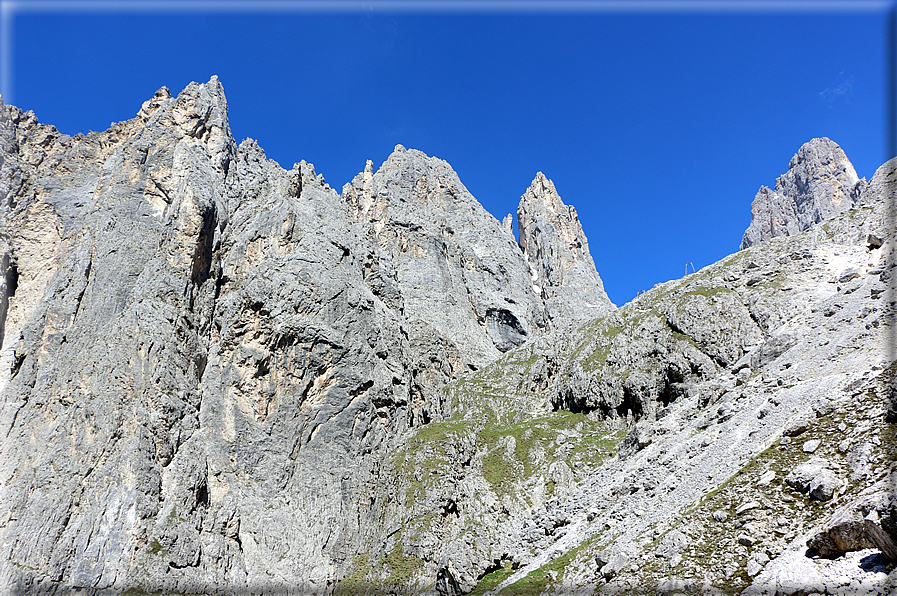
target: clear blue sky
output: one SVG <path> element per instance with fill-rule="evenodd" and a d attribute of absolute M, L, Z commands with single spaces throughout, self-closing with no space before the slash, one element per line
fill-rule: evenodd
<path fill-rule="evenodd" d="M 69 134 L 107 128 L 110 122 L 132 118 L 145 100 L 164 84 L 176 95 L 192 80 L 204 82 L 217 73 L 228 97 L 231 129 L 238 141 L 251 136 L 285 168 L 305 158 L 338 190 L 372 159 L 377 167 L 399 143 L 449 161 L 470 191 L 497 219 L 516 210 L 517 202 L 539 169 L 554 181 L 564 201 L 577 207 L 608 294 L 619 306 L 659 282 L 682 276 L 689 260 L 699 269 L 735 251 L 750 220 L 750 203 L 761 184 L 772 186 L 802 142 L 826 135 L 841 145 L 861 176 L 869 178 L 886 157 L 886 7 L 862 11 L 728 12 L 722 10 L 603 12 L 589 9 L 550 13 L 518 8 L 491 12 L 438 11 L 419 13 L 374 9 L 319 13 L 312 11 L 263 13 L 217 11 L 127 13 L 120 11 L 29 12 L 27 1 L 12 21 L 12 71 L 5 81 L 13 103 Z"/>

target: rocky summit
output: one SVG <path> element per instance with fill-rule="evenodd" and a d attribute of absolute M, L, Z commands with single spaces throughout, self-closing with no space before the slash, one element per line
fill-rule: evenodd
<path fill-rule="evenodd" d="M 797 234 L 833 216 L 853 209 L 861 196 L 866 180 L 858 178 L 854 168 L 841 148 L 828 138 L 816 138 L 804 144 L 790 161 L 788 171 L 777 179 L 774 191 L 763 185 L 758 192 L 751 207 L 752 220 L 743 237 L 741 249 L 775 236 Z"/>
<path fill-rule="evenodd" d="M 895 459 L 897 365 L 893 352 L 897 157 L 882 165 L 867 184 L 833 141 L 817 138 L 802 146 L 773 190 L 760 188 L 740 251 L 683 279 L 663 283 L 618 309 L 607 297 L 574 208 L 563 203 L 552 181 L 539 172 L 522 196 L 516 215 L 499 222 L 476 201 L 447 162 L 399 145 L 376 171 L 372 161 L 338 193 L 304 160 L 286 171 L 249 138 L 237 145 L 230 132 L 223 88 L 216 77 L 173 96 L 163 87 L 129 120 L 87 135 L 67 136 L 15 107 L 0 105 L 0 594 L 431 594 L 623 594 L 876 595 L 897 593 L 897 470 Z"/>

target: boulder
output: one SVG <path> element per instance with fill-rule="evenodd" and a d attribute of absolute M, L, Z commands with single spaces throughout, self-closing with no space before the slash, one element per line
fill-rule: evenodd
<path fill-rule="evenodd" d="M 665 535 L 659 542 L 655 550 L 655 556 L 666 558 L 671 558 L 677 555 L 683 551 L 689 543 L 689 539 L 685 534 L 678 530 L 672 530 Z"/>
<path fill-rule="evenodd" d="M 608 580 L 613 578 L 629 564 L 630 560 L 629 556 L 625 553 L 618 549 L 611 549 L 600 552 L 595 558 L 599 573 L 603 577 Z"/>
<path fill-rule="evenodd" d="M 817 450 L 821 443 L 821 441 L 814 439 L 805 442 L 802 446 L 802 451 L 805 453 L 813 453 Z"/>
<path fill-rule="evenodd" d="M 821 501 L 829 501 L 842 483 L 839 477 L 831 469 L 823 469 L 820 473 L 813 477 L 809 486 L 809 494 L 811 498 Z"/>
<path fill-rule="evenodd" d="M 831 499 L 834 493 L 841 485 L 841 480 L 835 472 L 832 466 L 828 461 L 821 458 L 815 458 L 796 466 L 785 478 L 785 483 L 795 490 L 801 493 L 809 493 L 811 498 L 824 501 Z"/>

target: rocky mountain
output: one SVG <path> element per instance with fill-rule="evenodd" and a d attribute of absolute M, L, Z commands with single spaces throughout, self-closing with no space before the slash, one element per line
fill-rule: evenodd
<path fill-rule="evenodd" d="M 533 182 L 521 198 L 517 213 L 519 226 L 520 244 L 529 263 L 535 290 L 545 299 L 552 319 L 566 319 L 572 323 L 582 323 L 611 312 L 614 308 L 605 294 L 603 286 L 588 249 L 588 243 L 574 207 L 565 205 L 561 200 L 552 181 L 546 178 L 542 172 L 538 172 Z"/>
<path fill-rule="evenodd" d="M 398 146 L 375 174 L 371 161 L 343 190 L 342 197 L 355 219 L 363 223 L 377 249 L 376 274 L 395 283 L 383 298 L 388 304 L 393 294 L 402 301 L 389 304 L 411 319 L 424 321 L 445 338 L 451 338 L 470 364 L 479 367 L 551 326 L 588 319 L 593 310 L 602 313 L 613 309 L 598 275 L 573 209 L 563 204 L 556 193 L 531 199 L 529 190 L 522 200 L 518 219 L 521 231 L 533 229 L 545 236 L 546 254 L 531 255 L 525 242 L 518 245 L 512 233 L 484 209 L 468 191 L 446 161 Z M 590 284 L 582 284 L 576 276 L 561 277 L 562 268 L 575 268 L 591 272 Z M 533 268 L 555 271 L 553 280 L 541 285 L 531 280 Z M 522 207 L 533 202 L 545 207 L 531 214 Z M 577 252 L 569 251 L 566 242 L 578 242 Z M 555 232 L 556 227 L 566 231 L 570 240 Z M 571 300 L 558 300 L 558 291 Z M 546 181 L 540 173 L 536 180 Z"/>
<path fill-rule="evenodd" d="M 889 345 L 893 328 L 894 224 L 888 209 L 897 197 L 897 158 L 883 165 L 846 208 L 826 208 L 819 190 L 856 174 L 823 140 L 804 145 L 781 180 L 781 197 L 821 206 L 821 222 L 765 239 L 691 275 L 658 286 L 617 310 L 607 298 L 576 215 L 541 172 L 520 200 L 516 228 L 487 214 L 445 161 L 399 146 L 378 169 L 367 167 L 338 193 L 305 161 L 285 171 L 249 138 L 238 145 L 230 134 L 223 88 L 215 77 L 171 97 L 164 87 L 131 119 L 102 132 L 69 137 L 12 106 L 0 105 L 1 283 L 0 504 L 0 593 L 152 594 L 611 593 L 888 594 L 897 587 L 897 514 L 893 395 L 896 367 Z M 753 230 L 767 218 L 755 201 Z"/>
<path fill-rule="evenodd" d="M 824 137 L 814 139 L 804 144 L 790 161 L 788 171 L 777 179 L 774 190 L 762 185 L 752 204 L 752 220 L 742 239 L 741 249 L 773 237 L 783 235 L 795 235 L 833 216 L 852 209 L 861 195 L 867 180 L 858 178 L 854 168 L 843 151 L 834 141 Z"/>

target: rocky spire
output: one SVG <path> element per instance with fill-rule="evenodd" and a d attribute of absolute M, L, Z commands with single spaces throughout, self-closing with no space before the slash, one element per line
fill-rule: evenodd
<path fill-rule="evenodd" d="M 856 203 L 866 183 L 865 179 L 859 179 L 854 168 L 843 151 L 834 141 L 824 137 L 813 139 L 803 145 L 790 161 L 788 171 L 777 179 L 774 191 L 763 185 L 755 196 L 752 206 L 752 222 L 743 237 L 741 248 L 745 248 L 772 237 L 800 233 L 815 224 L 851 209 Z"/>
<path fill-rule="evenodd" d="M 540 332 L 548 324 L 542 298 L 532 291 L 529 269 L 511 233 L 473 197 L 447 162 L 399 145 L 375 173 L 371 161 L 343 190 L 342 197 L 350 214 L 369 228 L 376 239 L 376 267 L 402 297 L 403 313 L 410 318 L 424 321 L 440 335 L 454 343 L 467 362 L 480 367 Z"/>
<path fill-rule="evenodd" d="M 513 236 L 513 217 L 509 212 L 502 221 L 502 226 L 509 234 Z"/>
<path fill-rule="evenodd" d="M 597 272 L 588 248 L 588 243 L 574 207 L 564 204 L 551 180 L 547 179 L 542 172 L 538 172 L 533 182 L 521 198 L 518 210 L 519 243 L 530 266 L 531 274 L 536 291 L 542 295 L 552 319 L 563 317 L 575 321 L 582 321 L 602 315 L 615 308 L 604 291 L 602 280 Z"/>

